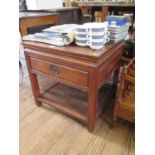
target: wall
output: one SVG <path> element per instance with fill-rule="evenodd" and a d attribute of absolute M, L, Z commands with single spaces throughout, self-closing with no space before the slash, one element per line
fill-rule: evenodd
<path fill-rule="evenodd" d="M 45 9 L 58 8 L 62 7 L 62 0 L 37 0 L 37 8 L 40 9 Z"/>
<path fill-rule="evenodd" d="M 36 0 L 26 0 L 27 9 L 32 10 L 36 10 L 37 8 Z"/>
<path fill-rule="evenodd" d="M 58 8 L 62 7 L 62 0 L 26 0 L 27 5 L 27 9 L 32 10 L 38 10 L 47 9 Z"/>

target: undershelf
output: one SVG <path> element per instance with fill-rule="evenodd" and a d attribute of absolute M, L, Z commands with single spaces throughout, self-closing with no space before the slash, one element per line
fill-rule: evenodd
<path fill-rule="evenodd" d="M 99 93 L 98 100 L 99 98 L 98 102 L 97 111 L 97 116 L 101 113 L 103 109 L 106 105 L 107 104 L 108 104 L 112 97 L 112 95 L 114 95 L 115 90 L 113 86 L 112 85 L 104 84 L 99 91 Z"/>
<path fill-rule="evenodd" d="M 88 98 L 88 94 L 77 89 L 67 86 L 64 85 L 59 83 L 56 86 L 42 94 L 38 99 L 39 101 L 44 102 L 50 105 L 51 105 L 59 110 L 68 114 L 84 122 L 85 123 L 87 123 L 88 117 L 87 118 L 88 112 L 87 114 L 88 104 L 87 105 Z"/>
<path fill-rule="evenodd" d="M 87 124 L 88 120 L 88 93 L 87 93 L 71 87 L 59 83 L 47 91 L 42 94 L 38 99 L 41 102 L 43 102 L 50 105 L 54 107 L 60 111 L 73 117 L 81 121 L 85 124 Z M 99 103 L 97 106 L 97 117 L 102 110 L 105 104 L 108 100 L 110 96 L 112 89 L 112 87 L 108 85 L 104 85 L 100 90 L 99 92 L 98 99 Z"/>

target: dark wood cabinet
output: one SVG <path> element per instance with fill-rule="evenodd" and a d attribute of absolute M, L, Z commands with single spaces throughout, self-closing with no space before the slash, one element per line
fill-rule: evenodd
<path fill-rule="evenodd" d="M 55 12 L 59 14 L 58 16 L 59 18 L 59 22 L 60 26 L 62 24 L 73 24 L 71 23 L 75 24 L 79 24 L 81 22 L 82 14 L 81 9 L 78 7 L 73 7 L 71 8 L 66 8 L 56 9 L 54 12 Z M 49 12 L 53 12 L 53 11 L 54 10 L 48 10 Z"/>

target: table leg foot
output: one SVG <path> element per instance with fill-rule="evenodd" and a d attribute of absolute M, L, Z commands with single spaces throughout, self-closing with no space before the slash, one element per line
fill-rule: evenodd
<path fill-rule="evenodd" d="M 88 130 L 91 134 L 94 130 L 95 126 L 93 125 L 89 126 L 88 125 Z"/>
<path fill-rule="evenodd" d="M 117 121 L 117 116 L 113 116 L 112 123 L 114 125 L 116 125 Z"/>
<path fill-rule="evenodd" d="M 35 99 L 35 104 L 40 107 L 42 104 L 40 101 L 36 100 Z"/>

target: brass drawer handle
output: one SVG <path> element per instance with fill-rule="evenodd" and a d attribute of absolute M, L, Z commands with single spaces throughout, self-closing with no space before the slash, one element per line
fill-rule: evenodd
<path fill-rule="evenodd" d="M 50 70 L 54 75 L 59 76 L 60 74 L 59 68 L 57 66 L 53 65 L 50 67 Z"/>

